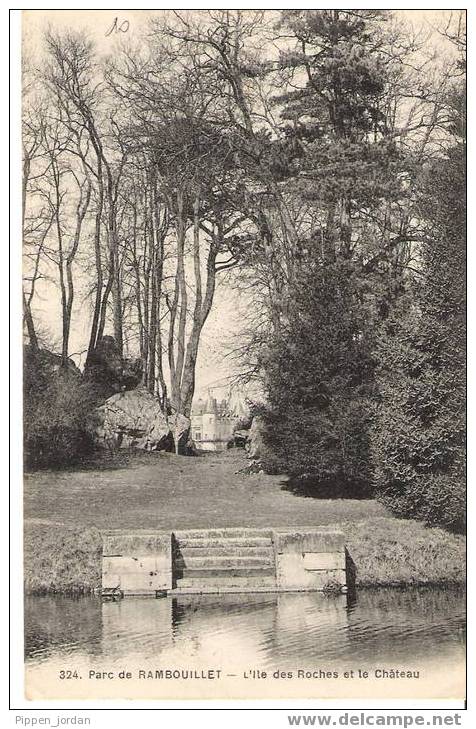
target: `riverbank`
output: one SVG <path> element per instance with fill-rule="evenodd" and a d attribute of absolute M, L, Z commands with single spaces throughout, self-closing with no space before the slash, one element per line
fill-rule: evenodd
<path fill-rule="evenodd" d="M 25 588 L 28 593 L 86 593 L 99 589 L 101 581 L 101 531 L 108 529 L 161 529 L 231 527 L 236 526 L 261 527 L 334 525 L 344 531 L 348 551 L 356 567 L 356 587 L 459 585 L 465 582 L 465 538 L 437 528 L 427 528 L 415 521 L 396 519 L 374 500 L 336 499 L 317 499 L 291 493 L 283 477 L 264 474 L 247 475 L 241 472 L 246 463 L 244 454 L 238 450 L 199 458 L 176 457 L 170 454 L 142 454 L 110 458 L 99 465 L 92 463 L 80 471 L 58 472 L 39 472 L 26 475 L 24 491 L 25 515 L 24 559 Z"/>

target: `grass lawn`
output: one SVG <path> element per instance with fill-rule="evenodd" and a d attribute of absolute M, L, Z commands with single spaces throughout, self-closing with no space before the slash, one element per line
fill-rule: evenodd
<path fill-rule="evenodd" d="M 45 471 L 26 475 L 24 487 L 25 541 L 25 587 L 31 591 L 87 591 L 100 585 L 101 530 L 114 528 L 133 529 L 174 529 L 234 526 L 261 527 L 338 525 L 344 530 L 349 551 L 357 567 L 357 585 L 364 586 L 416 584 L 457 583 L 464 581 L 465 539 L 437 529 L 427 529 L 417 522 L 395 519 L 375 500 L 319 499 L 295 495 L 287 489 L 285 477 L 239 473 L 246 464 L 244 452 L 232 450 L 221 454 L 211 454 L 198 458 L 183 457 L 162 453 L 107 456 L 100 466 L 93 464 L 83 470 L 55 472 Z"/>

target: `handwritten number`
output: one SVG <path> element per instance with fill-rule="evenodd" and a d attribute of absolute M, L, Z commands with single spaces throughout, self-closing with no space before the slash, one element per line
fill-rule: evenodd
<path fill-rule="evenodd" d="M 123 33 L 127 33 L 129 29 L 129 21 L 127 20 L 122 21 L 119 25 L 119 19 L 120 18 L 116 17 L 113 24 L 110 29 L 106 32 L 105 37 L 107 37 L 113 33 L 117 34 L 117 33 L 121 32 Z"/>

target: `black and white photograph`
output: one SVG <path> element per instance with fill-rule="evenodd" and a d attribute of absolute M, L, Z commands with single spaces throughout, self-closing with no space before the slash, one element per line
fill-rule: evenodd
<path fill-rule="evenodd" d="M 11 159 L 21 172 L 21 227 L 12 240 L 22 258 L 21 304 L 23 427 L 23 478 L 24 700 L 146 700 L 361 699 L 466 701 L 466 10 L 457 9 L 309 9 L 22 10 L 21 20 L 21 159 Z"/>

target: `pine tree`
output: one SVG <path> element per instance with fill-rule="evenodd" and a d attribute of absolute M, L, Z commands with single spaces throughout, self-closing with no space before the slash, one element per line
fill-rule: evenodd
<path fill-rule="evenodd" d="M 367 246 L 374 243 L 367 218 L 399 193 L 399 182 L 395 170 L 400 161 L 392 142 L 386 138 L 386 119 L 379 107 L 385 90 L 386 72 L 379 55 L 375 29 L 383 23 L 381 14 L 374 11 L 297 11 L 283 11 L 281 26 L 295 38 L 295 46 L 281 57 L 283 67 L 293 74 L 298 88 L 279 97 L 288 153 L 287 189 L 313 209 L 317 225 L 306 240 L 301 238 L 294 278 L 288 282 L 287 312 L 262 358 L 268 404 L 264 411 L 265 439 L 269 449 L 266 466 L 312 480 L 316 489 L 351 494 L 365 494 L 372 479 L 369 438 L 370 406 L 373 389 L 373 361 L 371 356 L 376 306 L 375 283 L 363 264 L 371 256 Z"/>
<path fill-rule="evenodd" d="M 383 62 L 381 52 L 385 16 L 379 11 L 298 10 L 282 12 L 281 27 L 295 38 L 295 46 L 281 56 L 282 65 L 292 76 L 294 89 L 278 97 L 290 161 L 288 166 L 293 190 L 301 199 L 314 205 L 320 218 L 320 225 L 313 235 L 319 237 L 324 258 L 331 262 L 336 256 L 355 257 L 365 254 L 369 233 L 367 221 L 385 202 L 393 201 L 400 193 L 399 171 L 402 161 L 390 135 L 384 110 L 388 78 L 388 65 Z"/>

